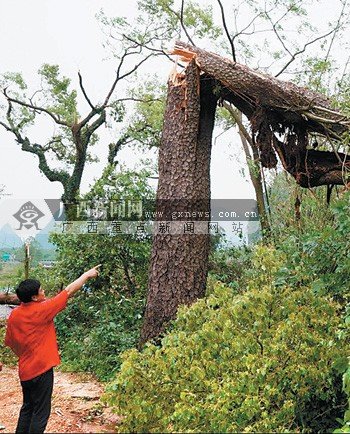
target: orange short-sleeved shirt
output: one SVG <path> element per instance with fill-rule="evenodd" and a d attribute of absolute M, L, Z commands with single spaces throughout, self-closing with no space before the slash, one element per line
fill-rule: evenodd
<path fill-rule="evenodd" d="M 41 302 L 34 302 L 22 303 L 10 313 L 7 323 L 7 328 L 5 340 L 5 345 L 9 346 L 19 358 L 19 376 L 21 381 L 27 381 L 45 372 L 60 363 L 56 334 L 53 320 L 56 315 L 66 307 L 68 298 L 68 294 L 65 289 L 56 296 Z"/>

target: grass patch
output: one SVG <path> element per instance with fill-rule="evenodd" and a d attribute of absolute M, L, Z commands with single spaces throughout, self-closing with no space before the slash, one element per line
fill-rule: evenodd
<path fill-rule="evenodd" d="M 23 264 L 19 263 L 1 263 L 0 266 L 0 290 L 5 288 L 6 289 L 10 288 L 10 289 L 14 287 L 16 283 L 19 279 L 23 270 Z"/>

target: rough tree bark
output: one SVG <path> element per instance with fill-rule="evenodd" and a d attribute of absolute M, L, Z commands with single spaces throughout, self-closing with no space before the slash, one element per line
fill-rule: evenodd
<path fill-rule="evenodd" d="M 285 170 L 289 172 L 296 180 L 301 187 L 310 188 L 325 185 L 344 185 L 349 181 L 350 163 L 350 157 L 340 152 L 336 153 L 332 152 L 309 149 L 295 155 L 287 150 L 285 145 L 279 141 L 275 139 L 275 147 Z"/>
<path fill-rule="evenodd" d="M 212 91 L 213 81 L 207 77 L 199 75 L 199 71 L 194 62 L 190 62 L 183 76 L 176 75 L 169 80 L 168 93 L 162 139 L 159 154 L 159 181 L 157 195 L 157 212 L 170 217 L 173 212 L 191 211 L 191 218 L 182 220 L 200 221 L 209 220 L 210 206 L 210 160 L 212 136 L 217 100 Z M 153 338 L 159 337 L 169 321 L 175 317 L 179 304 L 190 304 L 205 294 L 206 282 L 208 269 L 209 235 L 183 234 L 176 235 L 164 234 L 156 234 L 153 240 L 147 301 L 140 341 L 140 345 Z M 196 211 L 207 213 L 206 217 L 193 216 Z"/>
<path fill-rule="evenodd" d="M 327 152 L 310 149 L 309 134 L 323 136 L 329 141 L 337 141 L 341 146 L 343 139 L 343 133 L 350 133 L 350 119 L 332 107 L 331 101 L 322 95 L 289 82 L 282 81 L 201 49 L 178 41 L 172 54 L 178 54 L 186 61 L 194 60 L 199 68 L 218 82 L 221 98 L 232 103 L 247 116 L 251 123 L 253 140 L 259 151 L 259 157 L 263 167 L 272 168 L 277 166 L 277 153 L 285 169 L 294 176 L 297 182 L 303 187 L 340 184 L 345 185 L 350 182 L 349 171 L 350 167 L 349 158 L 338 152 Z M 284 136 L 283 145 L 276 137 Z"/>
<path fill-rule="evenodd" d="M 194 59 L 197 65 L 201 70 L 220 82 L 232 94 L 246 103 L 246 109 L 237 107 L 250 118 L 253 112 L 260 107 L 265 107 L 271 110 L 276 110 L 283 114 L 285 118 L 291 121 L 298 121 L 305 118 L 309 121 L 308 126 L 310 130 L 314 128 L 329 135 L 338 137 L 341 133 L 350 130 L 350 120 L 340 112 L 333 109 L 330 100 L 323 95 L 302 87 L 298 86 L 291 82 L 283 81 L 249 68 L 218 55 L 178 41 L 172 53 L 182 55 L 184 60 Z"/>

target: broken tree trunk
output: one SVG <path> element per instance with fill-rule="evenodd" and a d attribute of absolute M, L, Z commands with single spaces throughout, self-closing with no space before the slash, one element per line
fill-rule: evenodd
<path fill-rule="evenodd" d="M 211 145 L 217 99 L 212 92 L 213 81 L 207 77 L 200 77 L 196 62 L 190 62 L 184 74 L 171 77 L 168 84 L 168 93 L 162 138 L 159 153 L 159 180 L 157 194 L 157 215 L 164 215 L 157 220 L 171 220 L 171 216 L 178 216 L 179 221 L 208 221 L 210 210 L 210 163 Z M 141 333 L 140 345 L 153 338 L 159 337 L 170 320 L 175 318 L 178 306 L 182 304 L 188 305 L 205 295 L 208 266 L 209 244 L 210 239 L 208 234 L 183 233 L 176 235 L 166 234 L 154 235 L 152 248 L 148 294 L 143 326 Z M 186 219 L 181 213 L 190 212 L 192 217 Z M 198 211 L 203 212 L 202 216 L 195 215 Z"/>
<path fill-rule="evenodd" d="M 323 185 L 345 185 L 349 179 L 350 163 L 350 157 L 341 152 L 337 153 L 325 151 L 320 151 L 312 149 L 306 149 L 305 151 L 294 154 L 288 150 L 284 144 L 276 139 L 275 142 L 275 147 L 285 170 L 289 172 L 296 180 L 299 185 L 305 188 L 310 188 Z"/>
<path fill-rule="evenodd" d="M 21 303 L 15 294 L 10 294 L 2 292 L 0 294 L 0 304 L 10 304 L 17 305 Z"/>
<path fill-rule="evenodd" d="M 317 127 L 331 135 L 338 137 L 342 133 L 350 130 L 350 119 L 332 108 L 331 102 L 323 95 L 312 91 L 306 88 L 300 87 L 291 82 L 286 82 L 259 72 L 220 56 L 178 41 L 172 53 L 181 55 L 184 60 L 194 59 L 200 69 L 221 83 L 226 89 L 245 101 L 251 110 L 250 115 L 259 107 L 264 107 L 280 111 L 287 119 L 296 120 L 303 117 L 310 121 L 310 128 Z"/>
<path fill-rule="evenodd" d="M 247 116 L 251 123 L 252 129 L 252 137 L 258 148 L 260 160 L 263 166 L 269 168 L 276 167 L 277 163 L 276 151 L 281 157 L 281 149 L 276 148 L 276 140 L 284 137 L 284 144 L 283 151 L 285 160 L 295 161 L 296 167 L 291 164 L 284 164 L 285 169 L 290 172 L 302 187 L 337 184 L 346 184 L 350 181 L 348 159 L 344 158 L 338 152 L 325 152 L 308 149 L 309 143 L 309 134 L 325 137 L 328 141 L 333 140 L 341 143 L 343 134 L 350 132 L 350 119 L 332 107 L 331 101 L 322 95 L 296 85 L 290 82 L 286 82 L 256 71 L 217 55 L 181 42 L 177 42 L 173 54 L 181 55 L 183 60 L 194 60 L 199 68 L 218 82 L 220 88 L 220 97 L 232 103 Z"/>

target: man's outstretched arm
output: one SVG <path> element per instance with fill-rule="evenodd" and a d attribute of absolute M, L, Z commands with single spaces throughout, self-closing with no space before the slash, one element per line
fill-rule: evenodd
<path fill-rule="evenodd" d="M 100 264 L 82 274 L 78 279 L 68 285 L 65 289 L 67 291 L 68 295 L 69 298 L 73 296 L 86 282 L 88 280 L 91 278 L 97 277 L 99 274 L 98 268 L 102 265 Z"/>

